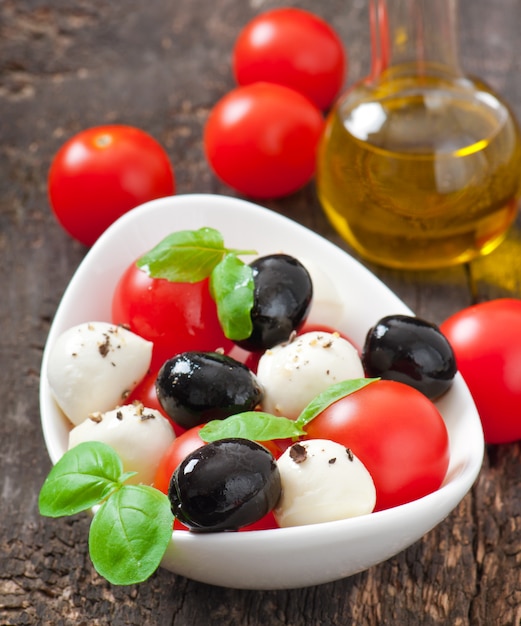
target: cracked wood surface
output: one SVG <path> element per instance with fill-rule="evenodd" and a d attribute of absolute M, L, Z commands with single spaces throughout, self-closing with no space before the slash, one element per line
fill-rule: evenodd
<path fill-rule="evenodd" d="M 129 123 L 148 131 L 166 147 L 175 168 L 179 193 L 210 192 L 235 195 L 214 179 L 202 155 L 202 128 L 212 104 L 233 86 L 229 54 L 238 31 L 256 12 L 281 4 L 270 0 L 152 0 L 76 0 L 1 0 L 0 5 L 0 328 L 0 395 L 3 405 L 0 427 L 0 624 L 101 625 L 148 624 L 241 626 L 408 625 L 521 625 L 521 461 L 519 443 L 487 448 L 483 469 L 473 489 L 447 519 L 417 543 L 390 560 L 350 578 L 322 586 L 286 591 L 241 591 L 211 587 L 160 570 L 141 586 L 113 587 L 93 572 L 87 549 L 88 517 L 82 516 L 60 520 L 42 519 L 37 512 L 37 494 L 50 465 L 39 427 L 38 387 L 41 353 L 52 318 L 68 280 L 87 251 L 64 235 L 50 214 L 46 193 L 46 176 L 52 156 L 66 138 L 88 126 L 111 122 Z M 520 219 L 506 241 L 494 254 L 467 267 L 412 274 L 371 267 L 416 313 L 438 323 L 470 302 L 502 296 L 521 296 Z M 519 25 L 521 21 L 521 0 L 476 0 L 461 4 L 460 38 L 463 66 L 498 89 L 521 118 L 521 98 Z M 369 66 L 366 0 L 328 0 L 320 4 L 304 0 L 297 5 L 315 11 L 330 21 L 342 35 L 350 53 L 350 82 L 362 76 Z M 267 205 L 343 245 L 324 220 L 311 185 L 293 196 Z"/>

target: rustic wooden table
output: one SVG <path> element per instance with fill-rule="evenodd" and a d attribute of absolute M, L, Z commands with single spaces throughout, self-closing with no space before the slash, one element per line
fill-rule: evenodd
<path fill-rule="evenodd" d="M 211 106 L 233 85 L 229 54 L 238 31 L 258 11 L 280 5 L 273 0 L 187 0 L 124 0 L 0 0 L 0 20 L 0 396 L 3 408 L 0 419 L 0 624 L 169 624 L 182 626 L 233 625 L 426 625 L 481 626 L 521 624 L 521 447 L 516 444 L 488 448 L 478 482 L 453 513 L 423 539 L 389 561 L 350 578 L 322 586 L 288 591 L 240 591 L 207 586 L 160 570 L 146 583 L 128 588 L 113 587 L 95 573 L 88 558 L 87 539 L 89 520 L 86 515 L 56 521 L 39 517 L 36 495 L 51 465 L 40 432 L 38 397 L 40 360 L 48 329 L 65 286 L 87 250 L 64 234 L 51 215 L 46 194 L 46 176 L 52 156 L 65 139 L 83 128 L 109 122 L 127 123 L 147 130 L 166 147 L 176 170 L 178 193 L 207 192 L 235 195 L 213 177 L 202 154 L 202 128 Z M 521 296 L 521 220 L 496 252 L 467 266 L 439 272 L 408 273 L 369 267 L 417 313 L 437 323 L 468 304 L 501 296 Z M 521 118 L 521 46 L 519 39 L 521 0 L 461 2 L 460 38 L 462 63 L 467 70 L 482 77 L 503 94 Z M 350 54 L 350 81 L 363 75 L 369 62 L 367 0 L 303 0 L 297 5 L 317 12 L 332 23 L 344 39 Z M 266 204 L 271 207 L 343 245 L 322 216 L 312 184 L 292 197 Z"/>

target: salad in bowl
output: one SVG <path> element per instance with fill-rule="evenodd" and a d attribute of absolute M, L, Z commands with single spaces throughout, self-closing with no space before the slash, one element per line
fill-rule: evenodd
<path fill-rule="evenodd" d="M 67 287 L 52 323 L 42 361 L 40 400 L 43 435 L 54 466 L 39 496 L 42 514 L 56 517 L 88 509 L 94 512 L 88 544 L 96 569 L 114 584 L 129 584 L 147 578 L 159 564 L 170 571 L 208 584 L 247 589 L 281 589 L 321 584 L 352 575 L 389 558 L 414 543 L 446 517 L 467 493 L 480 471 L 484 445 L 480 420 L 466 385 L 455 367 L 449 347 L 436 326 L 419 318 L 373 274 L 337 246 L 291 220 L 250 202 L 224 196 L 197 194 L 162 198 L 138 207 L 115 222 L 91 248 Z"/>

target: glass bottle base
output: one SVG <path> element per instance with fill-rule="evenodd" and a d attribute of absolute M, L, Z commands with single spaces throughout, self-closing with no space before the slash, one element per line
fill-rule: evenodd
<path fill-rule="evenodd" d="M 494 236 L 489 232 L 485 239 L 480 235 L 479 230 L 466 233 L 459 233 L 439 238 L 428 238 L 417 236 L 393 236 L 388 233 L 375 231 L 365 233 L 362 240 L 355 235 L 344 218 L 322 201 L 323 210 L 333 227 L 350 246 L 367 261 L 389 268 L 405 270 L 432 270 L 459 265 L 489 254 L 503 242 L 517 213 L 517 201 L 513 200 L 504 210 L 502 217 L 489 218 L 496 224 L 502 224 Z"/>

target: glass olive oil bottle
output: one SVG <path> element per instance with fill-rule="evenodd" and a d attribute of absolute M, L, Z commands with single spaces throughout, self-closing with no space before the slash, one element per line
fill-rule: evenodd
<path fill-rule="evenodd" d="M 413 269 L 437 268 L 464 262 L 491 251 L 502 241 L 517 213 L 521 184 L 521 139 L 517 123 L 507 105 L 482 82 L 462 75 L 456 55 L 456 0 L 371 0 L 370 13 L 373 53 L 371 76 L 351 89 L 337 104 L 329 116 L 319 151 L 317 171 L 317 192 L 324 210 L 332 224 L 353 248 L 368 260 L 390 267 Z"/>

